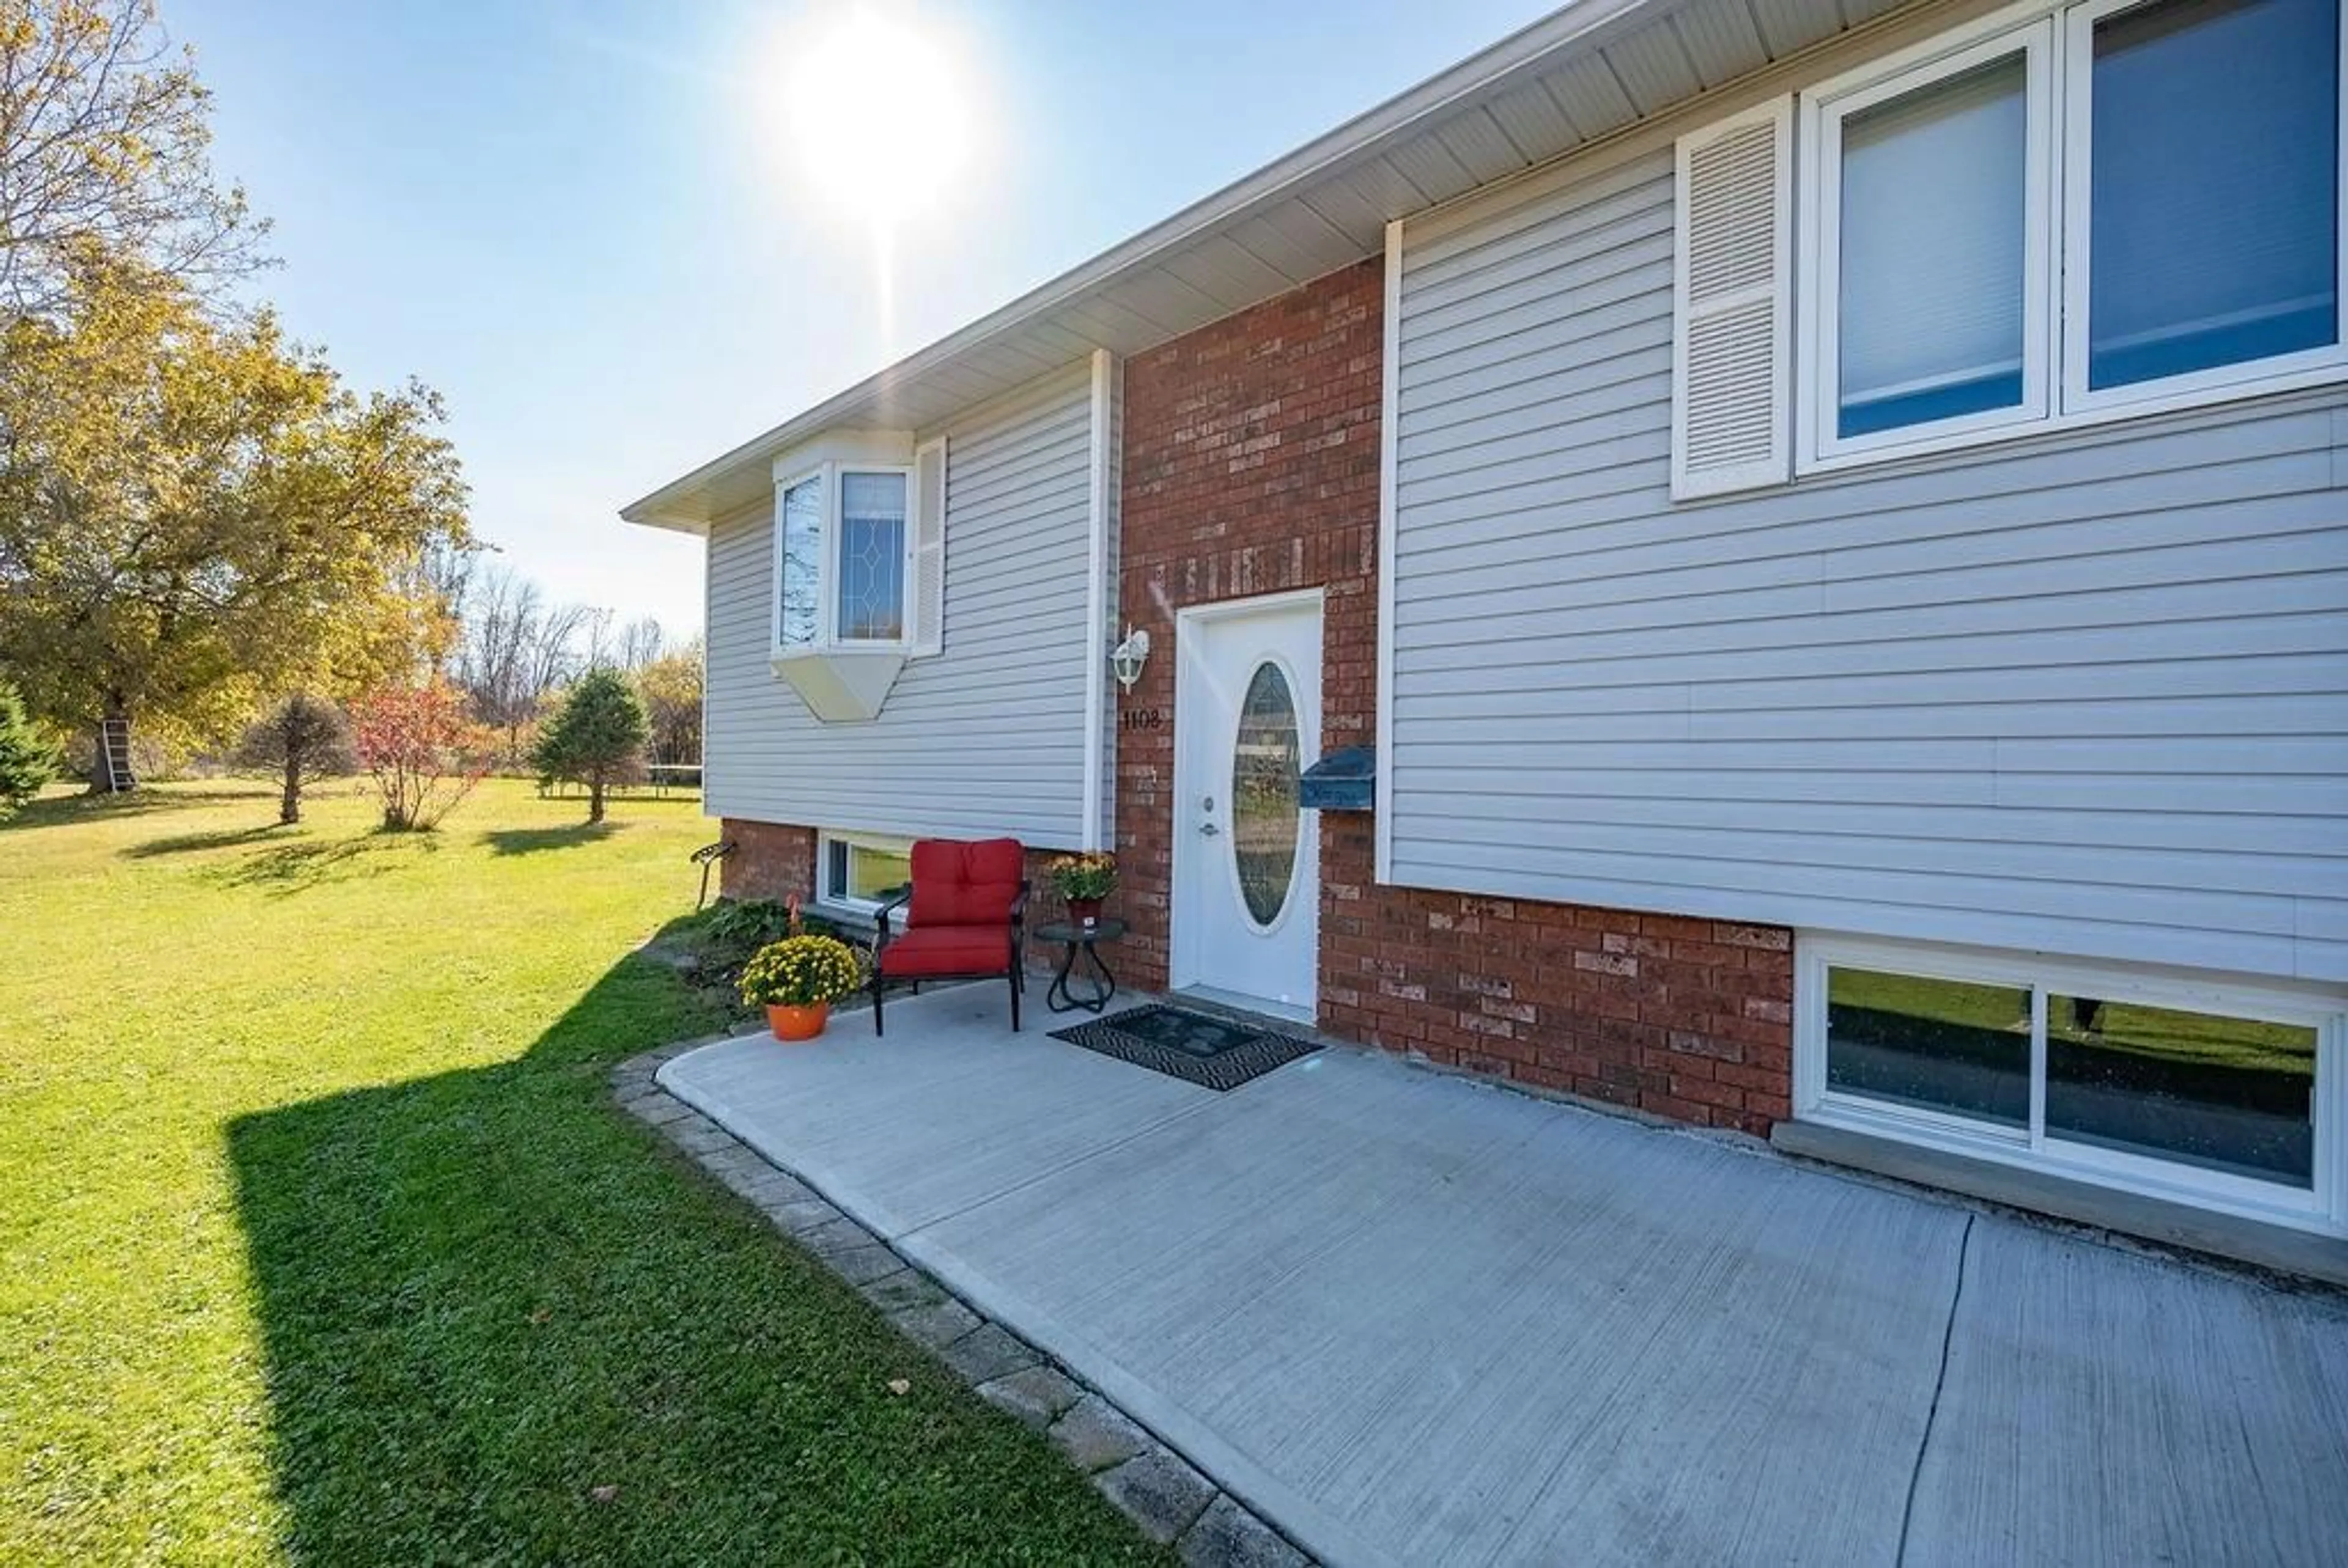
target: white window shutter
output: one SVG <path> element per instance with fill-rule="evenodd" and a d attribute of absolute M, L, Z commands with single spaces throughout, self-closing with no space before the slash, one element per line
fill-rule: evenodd
<path fill-rule="evenodd" d="M 914 466 L 915 518 L 911 543 L 911 629 L 910 656 L 932 656 L 942 652 L 944 597 L 947 466 L 947 439 L 942 436 L 916 448 Z"/>
<path fill-rule="evenodd" d="M 1696 497 L 1787 481 L 1791 471 L 1791 208 L 1793 100 L 1789 95 L 1681 138 L 1676 148 L 1676 229 L 1671 491 L 1674 498 Z"/>

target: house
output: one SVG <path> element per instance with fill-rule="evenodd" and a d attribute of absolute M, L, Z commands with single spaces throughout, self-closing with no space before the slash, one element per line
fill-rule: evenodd
<path fill-rule="evenodd" d="M 727 887 L 868 908 L 916 835 L 1014 835 L 1044 852 L 1115 848 L 1128 980 L 1217 997 L 1444 1064 L 2097 1218 L 2224 1238 L 2348 1235 L 2348 348 L 2342 323 L 2342 19 L 2337 0 L 1582 0 L 625 508 L 627 519 L 707 537 L 707 804 L 739 846 Z M 1297 769 L 1347 746 L 1375 748 L 1371 810 L 1302 809 Z"/>

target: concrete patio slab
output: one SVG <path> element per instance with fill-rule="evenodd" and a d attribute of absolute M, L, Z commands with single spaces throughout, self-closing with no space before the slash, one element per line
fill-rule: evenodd
<path fill-rule="evenodd" d="M 1918 1482 L 1910 1541 L 1912 1561 L 2092 1563 L 2348 1563 L 2348 1322 L 2333 1295 L 2297 1296 L 2247 1286 L 2241 1280 L 2081 1242 L 2025 1224 L 1984 1215 L 1973 1230 L 1951 1338 L 1948 1376 Z"/>
<path fill-rule="evenodd" d="M 944 992 L 892 1007 L 886 1040 L 851 1016 L 812 1049 L 744 1039 L 671 1061 L 660 1081 L 1116 1401 L 1228 1491 L 1326 1561 L 1344 1563 L 1653 1563 L 2323 1562 L 2348 1545 L 2348 1307 L 1796 1165 L 1756 1147 L 1648 1127 L 1348 1051 L 1324 1052 L 1220 1096 L 1030 1033 L 1010 1036 L 994 994 Z"/>
<path fill-rule="evenodd" d="M 1207 1107 L 1217 1094 L 1051 1040 L 1039 1028 L 1014 1036 L 1004 1026 L 1001 996 L 947 990 L 890 1004 L 891 1033 L 874 1040 L 868 1008 L 842 1013 L 819 1043 L 793 1052 L 763 1037 L 695 1051 L 689 1074 L 664 1068 L 662 1081 L 691 1104 L 726 1108 L 720 1119 L 747 1143 L 788 1170 L 823 1169 L 825 1195 L 886 1236 L 901 1235 L 1049 1173 L 1159 1122 Z"/>

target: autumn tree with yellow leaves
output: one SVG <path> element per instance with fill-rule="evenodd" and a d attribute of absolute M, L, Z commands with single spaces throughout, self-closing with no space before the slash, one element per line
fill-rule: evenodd
<path fill-rule="evenodd" d="M 444 613 L 420 584 L 429 553 L 466 539 L 465 491 L 437 396 L 419 385 L 362 396 L 345 387 L 320 357 L 286 342 L 268 313 L 215 322 L 169 280 L 112 265 L 91 270 L 57 316 L 18 316 L 0 331 L 0 659 L 35 711 L 59 726 L 155 721 L 208 738 L 230 733 L 272 693 L 299 688 L 345 693 L 427 666 L 447 642 Z"/>
<path fill-rule="evenodd" d="M 219 187 L 206 164 L 205 96 L 185 57 L 170 53 L 143 0 L 0 0 L 0 669 L 38 716 L 59 727 L 150 724 L 205 741 L 229 735 L 268 698 L 297 688 L 340 695 L 424 671 L 444 652 L 452 630 L 434 569 L 468 546 L 464 487 L 438 396 L 420 384 L 366 395 L 345 386 L 321 354 L 289 341 L 269 310 L 228 298 L 222 286 L 258 265 L 241 191 Z"/>

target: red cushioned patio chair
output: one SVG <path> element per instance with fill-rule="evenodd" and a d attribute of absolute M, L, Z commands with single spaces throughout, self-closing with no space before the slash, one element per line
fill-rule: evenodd
<path fill-rule="evenodd" d="M 1025 876 L 1025 848 L 1017 839 L 975 841 L 918 840 L 911 849 L 911 886 L 878 910 L 872 992 L 876 1037 L 882 1032 L 882 993 L 888 982 L 1007 977 L 1013 1030 L 1019 1030 L 1024 964 L 1024 911 L 1030 886 Z M 904 909 L 904 933 L 893 936 L 891 916 Z"/>

